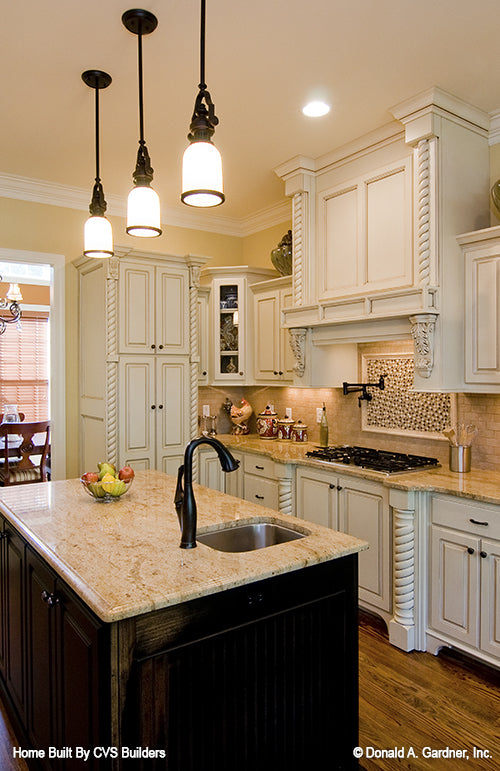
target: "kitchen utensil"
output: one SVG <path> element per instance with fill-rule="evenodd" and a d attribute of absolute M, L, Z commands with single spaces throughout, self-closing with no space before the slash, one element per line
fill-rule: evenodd
<path fill-rule="evenodd" d="M 443 430 L 444 437 L 448 438 L 448 439 L 451 445 L 456 445 L 457 443 L 455 430 L 451 428 Z"/>
<path fill-rule="evenodd" d="M 449 450 L 449 465 L 450 471 L 462 473 L 463 472 L 470 472 L 471 468 L 471 447 L 469 446 L 457 445 L 459 446 L 450 445 Z"/>

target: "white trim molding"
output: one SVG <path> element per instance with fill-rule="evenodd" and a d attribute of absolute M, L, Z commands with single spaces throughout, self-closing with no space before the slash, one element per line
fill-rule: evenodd
<path fill-rule="evenodd" d="M 65 271 L 66 261 L 63 255 L 4 248 L 0 248 L 0 261 L 48 264 L 53 270 L 53 282 L 51 287 L 50 308 L 50 337 L 51 359 L 50 386 L 50 410 L 52 427 L 51 448 L 51 469 L 52 479 L 64 479 L 66 475 L 66 419 L 65 396 Z"/>

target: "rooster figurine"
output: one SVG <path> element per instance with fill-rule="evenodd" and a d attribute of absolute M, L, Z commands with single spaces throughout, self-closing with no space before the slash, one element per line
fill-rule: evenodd
<path fill-rule="evenodd" d="M 246 424 L 252 413 L 253 409 L 246 399 L 241 399 L 241 408 L 233 404 L 230 409 L 230 416 L 233 424 L 232 434 L 249 434 L 249 429 L 247 424 Z"/>

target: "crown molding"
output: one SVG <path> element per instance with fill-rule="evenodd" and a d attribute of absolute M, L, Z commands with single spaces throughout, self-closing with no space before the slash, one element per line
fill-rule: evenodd
<path fill-rule="evenodd" d="M 162 225 L 198 230 L 236 237 L 243 237 L 291 219 L 291 211 L 289 201 L 285 201 L 260 210 L 247 217 L 240 219 L 210 215 L 187 207 L 183 210 L 172 207 L 162 207 Z M 6 173 L 0 173 L 0 197 L 8 198 L 79 210 L 88 211 L 90 196 L 89 190 L 31 178 L 22 177 Z M 107 208 L 108 215 L 126 218 L 126 197 L 106 194 Z"/>
<path fill-rule="evenodd" d="M 500 143 L 500 110 L 498 110 L 490 113 L 490 120 L 489 143 L 490 146 L 495 145 Z"/>

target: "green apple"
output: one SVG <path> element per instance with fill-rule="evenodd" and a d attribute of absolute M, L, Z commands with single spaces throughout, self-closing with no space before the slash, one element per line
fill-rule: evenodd
<path fill-rule="evenodd" d="M 112 464 L 106 462 L 98 463 L 99 473 L 99 480 L 101 480 L 106 473 L 112 474 L 110 475 L 115 476 L 116 472 L 116 467 Z"/>

